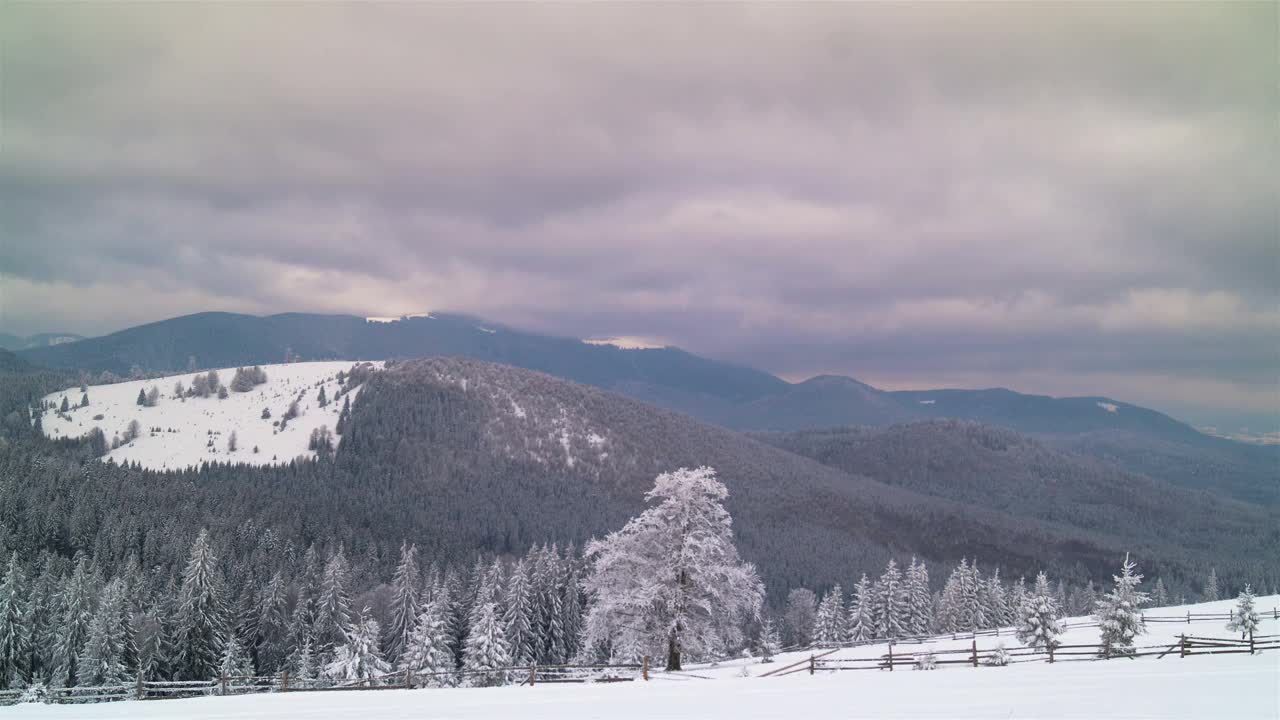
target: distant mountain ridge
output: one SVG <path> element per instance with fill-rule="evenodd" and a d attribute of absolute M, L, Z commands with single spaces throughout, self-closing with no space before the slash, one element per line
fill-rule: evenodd
<path fill-rule="evenodd" d="M 187 369 L 191 358 L 201 368 L 279 362 L 291 357 L 312 360 L 404 359 L 428 356 L 462 356 L 530 369 L 617 392 L 738 431 L 794 431 L 847 426 L 883 427 L 914 420 L 943 417 L 969 419 L 1037 435 L 1048 444 L 1115 463 L 1126 470 L 1247 499 L 1270 502 L 1277 496 L 1280 447 L 1258 447 L 1210 436 L 1161 413 L 1105 397 L 1056 398 L 1001 389 L 972 390 L 884 391 L 847 377 L 819 376 L 794 384 L 763 371 L 701 357 L 673 347 L 629 349 L 522 331 L 464 315 L 438 313 L 397 319 L 291 313 L 262 317 L 228 313 L 200 313 L 147 324 L 70 344 L 25 349 L 18 354 L 33 364 L 60 369 L 85 369 L 126 375 L 132 370 L 176 372 Z"/>

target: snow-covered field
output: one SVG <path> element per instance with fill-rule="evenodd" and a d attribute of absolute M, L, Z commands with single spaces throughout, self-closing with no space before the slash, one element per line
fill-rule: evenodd
<path fill-rule="evenodd" d="M 771 666 L 745 660 L 692 671 L 711 680 L 653 674 L 652 681 L 598 685 L 547 685 L 489 689 L 397 690 L 284 694 L 74 706 L 23 705 L 0 710 L 0 716 L 18 718 L 115 718 L 225 720 L 262 717 L 277 720 L 308 720 L 320 718 L 526 718 L 531 720 L 605 718 L 852 718 L 1277 718 L 1280 714 L 1280 652 L 1271 651 L 1256 655 L 1214 655 L 1086 662 L 1034 663 L 997 668 L 954 667 L 928 672 L 834 672 L 772 677 L 754 676 L 809 654 L 805 652 L 779 656 Z M 1173 642 L 1181 631 L 1226 638 L 1228 631 L 1215 622 L 1190 625 L 1154 624 L 1139 644 Z M 1228 611 L 1232 601 L 1147 611 L 1155 616 Z M 1097 642 L 1097 630 L 1079 628 L 1064 635 L 1065 642 Z M 1269 611 L 1280 602 L 1280 596 L 1258 598 L 1257 609 Z M 1280 628 L 1268 613 L 1261 632 L 1280 633 Z M 860 657 L 877 652 L 874 646 L 848 650 Z M 740 676 L 744 663 L 753 677 Z"/>
<path fill-rule="evenodd" d="M 246 392 L 230 392 L 223 400 L 215 396 L 174 398 L 175 382 L 189 388 L 196 376 L 208 371 L 88 387 L 89 406 L 76 408 L 82 397 L 78 387 L 54 393 L 43 398 L 59 408 L 65 395 L 68 401 L 70 421 L 59 416 L 55 409 L 46 411 L 40 420 L 45 434 L 53 438 L 82 436 L 100 426 L 109 444 L 114 436 L 123 434 L 131 421 L 137 419 L 142 431 L 139 438 L 110 452 L 106 457 L 122 462 L 135 462 L 150 469 L 172 469 L 197 466 L 203 462 L 232 462 L 258 465 L 286 463 L 300 456 L 314 457 L 307 447 L 312 431 L 323 425 L 332 431 L 343 403 L 339 400 L 319 408 L 318 397 L 321 385 L 330 401 L 340 388 L 335 376 L 357 364 L 349 361 L 264 365 L 268 381 Z M 280 432 L 275 425 L 295 398 L 301 413 Z M 148 407 L 137 405 L 138 393 L 155 387 L 160 394 L 156 405 Z M 230 386 L 236 368 L 218 369 L 222 385 Z M 237 436 L 237 451 L 229 452 L 227 443 L 233 431 Z M 271 419 L 262 419 L 263 408 L 270 410 Z"/>

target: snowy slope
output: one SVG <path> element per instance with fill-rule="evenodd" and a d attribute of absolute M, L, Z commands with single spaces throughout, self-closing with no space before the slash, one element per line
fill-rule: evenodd
<path fill-rule="evenodd" d="M 281 720 L 360 717 L 375 720 L 410 718 L 614 719 L 691 718 L 975 718 L 1274 718 L 1280 716 L 1280 653 L 1273 651 L 1256 655 L 1212 655 L 1178 658 L 1025 664 L 999 668 L 956 667 L 930 672 L 838 672 L 757 678 L 758 673 L 808 653 L 796 653 L 764 666 L 752 661 L 750 677 L 742 677 L 740 662 L 694 673 L 711 679 L 654 673 L 650 682 L 473 689 L 386 690 L 375 692 L 318 692 L 69 706 L 27 704 L 2 709 L 0 716 L 19 719 L 78 718 L 89 720 L 116 718 L 218 720 L 265 717 Z M 1162 616 L 1227 611 L 1234 601 L 1148 611 Z M 1187 626 L 1155 625 L 1142 642 L 1173 639 Z M 1191 625 L 1199 635 L 1227 636 L 1226 629 L 1201 623 Z M 1070 642 L 1096 640 L 1096 631 L 1067 633 Z M 1259 612 L 1277 606 L 1280 596 L 1258 598 Z M 1266 619 L 1261 630 L 1267 634 L 1280 631 L 1275 620 Z"/>
<path fill-rule="evenodd" d="M 312 430 L 322 426 L 335 427 L 342 400 L 319 407 L 317 398 L 321 386 L 330 400 L 341 388 L 336 379 L 338 371 L 348 371 L 356 362 L 341 361 L 264 365 L 268 381 L 244 393 L 230 392 L 224 400 L 214 396 L 177 398 L 172 395 L 176 381 L 189 388 L 194 378 L 208 371 L 88 387 L 89 406 L 77 409 L 82 395 L 78 387 L 48 395 L 43 399 L 59 408 L 65 395 L 71 409 L 66 420 L 55 410 L 46 411 L 40 420 L 46 435 L 53 438 L 86 436 L 95 426 L 102 429 L 109 443 L 136 419 L 142 427 L 141 437 L 107 454 L 117 462 L 135 462 L 149 469 L 173 469 L 198 466 L 201 462 L 228 462 L 261 465 L 288 462 L 300 456 L 314 457 L 307 447 Z M 301 414 L 279 432 L 275 425 L 296 397 Z M 138 393 L 156 387 L 161 395 L 155 407 L 137 406 Z M 236 368 L 218 370 L 223 385 L 230 385 Z M 232 432 L 236 433 L 238 450 L 229 453 L 227 443 Z M 263 408 L 269 409 L 272 419 L 261 419 Z M 358 395 L 358 386 L 350 395 Z"/>

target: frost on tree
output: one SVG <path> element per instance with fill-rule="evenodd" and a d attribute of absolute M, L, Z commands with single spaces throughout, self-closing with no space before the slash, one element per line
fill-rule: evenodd
<path fill-rule="evenodd" d="M 1062 631 L 1058 621 L 1058 608 L 1051 594 L 1047 577 L 1041 572 L 1037 577 L 1034 593 L 1026 599 L 1018 610 L 1019 617 L 1016 629 L 1016 638 L 1022 643 L 1032 648 L 1054 649 L 1058 644 L 1058 639 Z"/>
<path fill-rule="evenodd" d="M 849 604 L 846 638 L 851 642 L 864 642 L 873 638 L 874 632 L 874 625 L 871 614 L 871 609 L 873 605 L 873 596 L 870 582 L 864 572 L 855 588 Z"/>
<path fill-rule="evenodd" d="M 77 664 L 80 684 L 90 686 L 113 685 L 125 682 L 129 675 L 125 662 L 129 632 L 125 599 L 125 587 L 122 578 L 115 578 L 105 586 L 100 596 L 99 603 L 89 627 L 87 640 L 81 651 Z"/>
<path fill-rule="evenodd" d="M 418 589 L 420 584 L 416 545 L 402 544 L 400 561 L 393 579 L 392 613 L 388 635 L 389 657 L 398 659 L 407 647 L 419 614 L 419 604 Z"/>
<path fill-rule="evenodd" d="M 398 670 L 424 674 L 423 681 L 431 686 L 446 686 L 452 684 L 451 672 L 455 669 L 453 653 L 450 647 L 450 636 L 446 605 L 440 597 L 427 603 L 420 614 L 398 666 Z"/>
<path fill-rule="evenodd" d="M 838 583 L 823 598 L 818 607 L 815 628 L 815 640 L 820 643 L 832 644 L 841 642 L 845 636 L 844 628 L 845 612 L 842 588 Z"/>
<path fill-rule="evenodd" d="M 1102 647 L 1100 655 L 1104 657 L 1131 654 L 1135 637 L 1146 631 L 1138 608 L 1148 600 L 1146 593 L 1137 590 L 1143 576 L 1135 573 L 1136 565 L 1126 553 L 1121 575 L 1113 577 L 1115 585 L 1113 590 L 1097 601 L 1094 618 L 1099 622 Z"/>
<path fill-rule="evenodd" d="M 759 631 L 759 636 L 758 647 L 761 657 L 761 663 L 772 663 L 774 655 L 778 652 L 781 646 L 779 635 L 772 621 L 769 617 L 765 617 L 762 622 Z"/>
<path fill-rule="evenodd" d="M 680 670 L 683 655 L 710 656 L 742 644 L 741 622 L 759 612 L 764 589 L 754 567 L 741 561 L 733 541 L 730 515 L 721 504 L 729 493 L 712 468 L 703 467 L 660 474 L 645 499 L 658 503 L 603 540 L 590 543 L 585 554 L 594 563 L 584 585 L 592 603 L 584 623 L 587 643 L 611 648 L 613 656 L 637 660 L 639 656 L 665 654 L 667 670 Z"/>
<path fill-rule="evenodd" d="M 370 609 L 366 607 L 363 612 L 358 613 L 349 627 L 345 643 L 336 647 L 334 653 L 334 659 L 326 665 L 325 674 L 328 678 L 341 681 L 374 679 L 389 672 L 391 666 L 383 659 L 379 646 L 379 636 L 380 630 L 378 622 L 367 615 Z"/>
<path fill-rule="evenodd" d="M 1227 626 L 1228 630 L 1241 632 L 1241 638 L 1246 638 L 1257 631 L 1259 624 L 1259 616 L 1254 605 L 1255 597 L 1250 585 L 1246 584 L 1245 588 L 1239 595 L 1232 619 Z"/>
<path fill-rule="evenodd" d="M 225 612 L 221 591 L 221 583 L 216 560 L 209 543 L 207 530 L 201 530 L 193 546 L 183 577 L 176 627 L 176 664 L 179 676 L 191 679 L 211 678 L 217 673 L 225 634 Z"/>
<path fill-rule="evenodd" d="M 906 615 L 901 585 L 902 577 L 894 560 L 890 559 L 884 572 L 873 589 L 872 619 L 876 638 L 892 638 L 903 636 L 903 620 Z"/>
<path fill-rule="evenodd" d="M 478 687 L 486 687 L 500 685 L 506 682 L 506 673 L 504 669 L 510 665 L 511 660 L 496 607 L 493 602 L 486 602 L 478 607 L 466 641 L 464 656 L 464 669 L 472 673 L 468 678 L 469 684 Z"/>
<path fill-rule="evenodd" d="M 13 551 L 0 590 L 0 689 L 21 687 L 27 679 L 27 668 L 30 643 L 29 611 L 23 597 L 26 583 L 17 552 Z"/>

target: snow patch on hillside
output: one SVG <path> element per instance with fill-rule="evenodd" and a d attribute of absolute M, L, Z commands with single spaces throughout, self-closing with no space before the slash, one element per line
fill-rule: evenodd
<path fill-rule="evenodd" d="M 1118 413 L 1118 406 L 1113 403 L 1109 403 L 1098 401 L 1096 404 L 1101 408 L 1106 411 L 1110 413 Z"/>
<path fill-rule="evenodd" d="M 114 436 L 123 435 L 133 419 L 142 427 L 140 437 L 108 453 L 103 459 L 136 463 L 155 470 L 195 467 L 204 462 L 243 463 L 253 465 L 283 464 L 300 457 L 313 458 L 316 452 L 306 449 L 313 430 L 325 426 L 332 432 L 345 398 L 358 396 L 359 386 L 339 397 L 342 386 L 337 381 L 338 371 L 349 371 L 357 362 L 343 361 L 264 365 L 268 381 L 245 392 L 229 392 L 226 398 L 174 397 L 175 382 L 188 389 L 196 377 L 209 371 L 88 387 L 89 406 L 76 408 L 82 397 L 78 387 L 50 394 L 43 399 L 59 408 L 65 397 L 71 409 L 64 416 L 55 409 L 46 411 L 40 418 L 44 433 L 51 438 L 83 437 L 99 426 L 110 444 Z M 154 387 L 160 395 L 154 407 L 137 405 L 138 394 Z M 279 431 L 278 422 L 296 398 L 300 414 Z M 218 369 L 222 385 L 230 386 L 236 368 Z M 228 442 L 232 432 L 236 434 L 237 450 L 229 451 Z M 320 407 L 318 396 L 323 387 L 328 404 Z M 270 418 L 262 418 L 264 408 L 270 412 Z M 334 435 L 335 446 L 341 437 Z"/>
<path fill-rule="evenodd" d="M 421 313 L 408 314 L 400 316 L 373 316 L 365 318 L 366 322 L 375 323 L 393 323 L 414 318 L 435 319 L 433 315 L 429 312 Z"/>
<path fill-rule="evenodd" d="M 667 345 L 651 340 L 639 337 L 625 336 L 615 337 L 595 339 L 585 339 L 581 341 L 586 344 L 602 346 L 612 346 L 617 348 L 630 350 L 635 349 L 661 349 L 667 347 Z"/>

